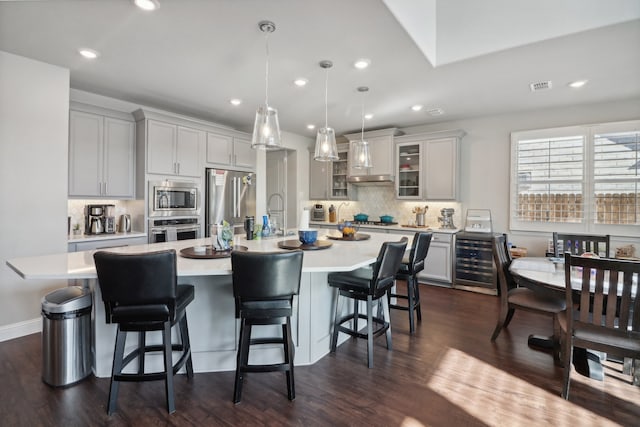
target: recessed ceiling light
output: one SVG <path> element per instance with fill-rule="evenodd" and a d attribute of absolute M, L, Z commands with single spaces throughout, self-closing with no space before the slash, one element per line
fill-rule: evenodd
<path fill-rule="evenodd" d="M 412 110 L 416 112 L 422 110 L 423 106 L 424 105 L 416 104 L 411 107 Z"/>
<path fill-rule="evenodd" d="M 304 78 L 296 78 L 298 79 L 294 80 L 294 84 L 299 87 L 305 87 L 308 82 L 308 80 Z"/>
<path fill-rule="evenodd" d="M 368 59 L 359 59 L 354 63 L 354 67 L 358 69 L 365 69 L 370 65 L 371 61 Z"/>
<path fill-rule="evenodd" d="M 145 10 L 146 11 L 152 11 L 157 9 L 161 6 L 160 5 L 158 0 L 134 0 L 134 4 L 141 9 Z"/>
<path fill-rule="evenodd" d="M 365 114 L 364 117 L 365 119 L 369 120 L 373 118 L 373 114 Z"/>
<path fill-rule="evenodd" d="M 243 100 L 235 98 L 229 101 L 232 105 L 237 106 L 241 104 Z"/>
<path fill-rule="evenodd" d="M 88 59 L 96 59 L 100 54 L 96 51 L 92 49 L 86 48 L 80 48 L 78 51 L 82 56 Z"/>
<path fill-rule="evenodd" d="M 312 124 L 308 124 L 307 127 L 307 129 L 311 130 L 315 129 L 315 125 Z"/>
<path fill-rule="evenodd" d="M 589 80 L 579 80 L 577 81 L 576 81 L 569 83 L 569 87 L 574 88 L 580 88 L 584 86 L 588 81 Z"/>

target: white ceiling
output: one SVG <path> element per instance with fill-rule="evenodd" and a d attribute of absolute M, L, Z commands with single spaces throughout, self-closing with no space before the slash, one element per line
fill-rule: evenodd
<path fill-rule="evenodd" d="M 272 20 L 278 29 L 269 37 L 270 59 L 269 104 L 278 109 L 282 130 L 312 136 L 306 124 L 324 124 L 324 72 L 317 63 L 325 58 L 335 63 L 329 74 L 329 124 L 339 134 L 360 130 L 362 97 L 356 90 L 358 86 L 370 86 L 365 98 L 366 111 L 374 114 L 365 129 L 424 124 L 495 114 L 640 97 L 640 0 L 351 0 L 160 0 L 161 8 L 151 13 L 139 10 L 128 0 L 60 0 L 52 1 L 0 1 L 0 50 L 71 69 L 71 87 L 248 130 L 252 128 L 256 107 L 264 102 L 265 38 L 258 28 L 259 20 Z M 81 46 L 96 49 L 102 54 L 95 62 L 81 58 L 76 52 Z M 529 83 L 552 80 L 553 89 L 532 94 Z M 370 58 L 371 66 L 362 72 L 351 66 L 357 58 Z M 567 87 L 567 82 L 588 78 L 589 84 L 578 91 Z M 298 77 L 306 77 L 310 83 L 302 90 L 291 83 Z M 433 118 L 425 110 L 442 108 L 446 114 Z M 242 98 L 243 104 L 235 108 L 228 103 L 230 98 Z M 415 103 L 426 107 L 416 114 L 409 109 Z"/>

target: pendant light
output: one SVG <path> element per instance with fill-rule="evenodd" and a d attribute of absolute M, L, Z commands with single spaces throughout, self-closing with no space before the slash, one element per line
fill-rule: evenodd
<path fill-rule="evenodd" d="M 364 138 L 364 98 L 365 93 L 369 90 L 368 87 L 358 87 L 357 90 L 362 93 L 362 111 L 361 118 L 362 122 L 361 133 L 361 139 L 352 145 L 352 167 L 358 169 L 371 168 L 372 164 L 370 150 L 368 142 Z"/>
<path fill-rule="evenodd" d="M 265 87 L 265 103 L 257 108 L 251 145 L 252 148 L 267 149 L 279 149 L 281 146 L 281 136 L 278 119 L 277 110 L 269 106 L 268 101 L 269 54 L 268 41 L 268 34 L 275 31 L 275 24 L 270 21 L 261 21 L 258 25 L 259 29 L 265 34 L 266 58 Z"/>
<path fill-rule="evenodd" d="M 333 161 L 338 160 L 337 148 L 334 129 L 328 127 L 328 71 L 333 65 L 331 61 L 325 60 L 320 62 L 320 67 L 324 68 L 326 73 L 325 84 L 325 127 L 318 129 L 316 140 L 314 159 L 318 161 Z"/>

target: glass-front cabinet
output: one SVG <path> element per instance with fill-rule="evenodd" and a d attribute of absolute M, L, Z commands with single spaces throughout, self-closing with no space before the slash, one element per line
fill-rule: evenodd
<path fill-rule="evenodd" d="M 400 143 L 396 145 L 396 157 L 397 161 L 396 180 L 396 197 L 399 199 L 422 199 L 422 145 L 419 143 L 408 143 Z"/>
<path fill-rule="evenodd" d="M 331 200 L 335 199 L 340 200 L 348 200 L 353 197 L 353 191 L 352 187 L 348 182 L 349 161 L 348 160 L 348 144 L 338 144 L 338 153 L 339 159 L 331 162 L 320 162 L 313 159 L 313 152 L 310 153 L 310 178 L 309 197 L 313 200 Z"/>
<path fill-rule="evenodd" d="M 460 140 L 466 134 L 461 130 L 444 131 L 400 136 L 395 138 L 395 172 L 396 176 L 395 187 L 397 199 L 438 200 L 457 200 L 459 183 L 458 175 L 459 153 Z"/>
<path fill-rule="evenodd" d="M 331 193 L 330 198 L 335 199 L 348 199 L 348 183 L 347 178 L 349 169 L 348 162 L 348 151 L 347 147 L 340 147 L 338 151 L 339 159 L 331 162 L 331 173 L 330 177 Z"/>

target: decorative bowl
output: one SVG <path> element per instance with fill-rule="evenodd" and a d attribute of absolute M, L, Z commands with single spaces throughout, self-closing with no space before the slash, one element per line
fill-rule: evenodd
<path fill-rule="evenodd" d="M 380 216 L 380 221 L 384 223 L 389 223 L 393 222 L 393 217 L 388 215 L 382 215 L 384 216 Z"/>
<path fill-rule="evenodd" d="M 302 229 L 298 231 L 298 233 L 299 239 L 301 243 L 308 245 L 310 245 L 316 242 L 317 238 L 317 230 L 313 229 Z"/>
<path fill-rule="evenodd" d="M 359 228 L 359 226 L 348 221 L 344 221 L 346 222 L 340 223 L 337 226 L 338 230 L 342 233 L 343 237 L 347 238 L 351 238 L 354 237 L 357 232 Z"/>
<path fill-rule="evenodd" d="M 368 216 L 367 214 L 359 213 L 355 215 L 354 216 L 354 221 L 368 221 Z"/>

